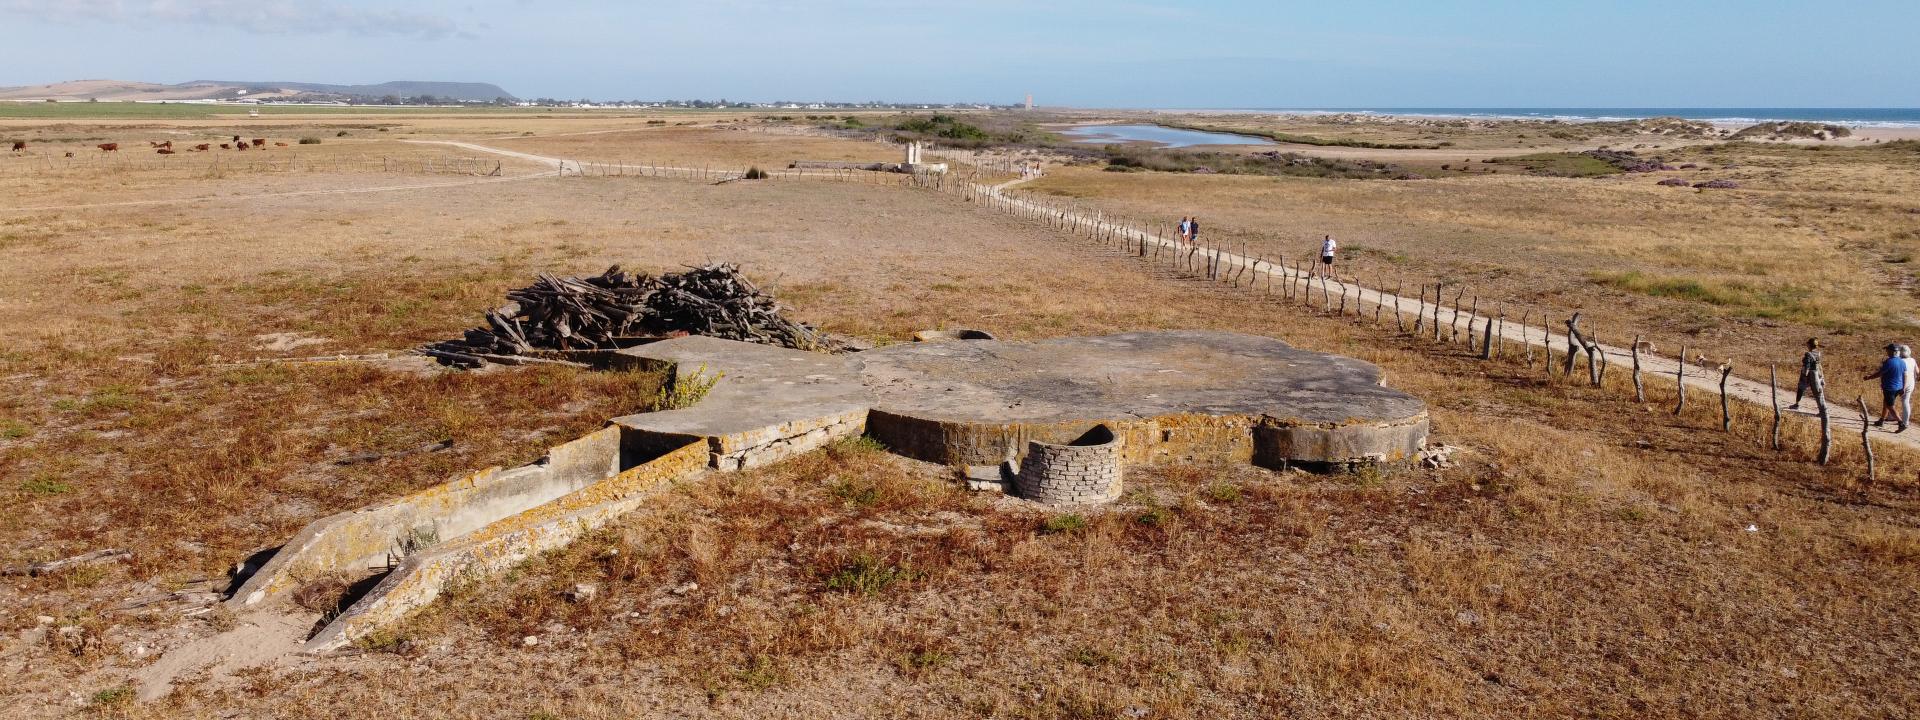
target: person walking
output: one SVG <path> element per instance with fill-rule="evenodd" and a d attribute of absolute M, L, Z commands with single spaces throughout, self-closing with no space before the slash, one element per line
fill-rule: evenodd
<path fill-rule="evenodd" d="M 1889 418 L 1895 420 L 1899 426 L 1895 432 L 1903 432 L 1908 425 L 1897 412 L 1898 402 L 1905 388 L 1908 375 L 1908 363 L 1899 357 L 1899 344 L 1890 344 L 1885 347 L 1887 357 L 1877 370 L 1863 378 L 1868 380 L 1879 379 L 1882 392 L 1883 406 L 1880 418 L 1874 423 L 1874 427 L 1883 427 Z"/>
<path fill-rule="evenodd" d="M 1180 244 L 1188 243 L 1191 226 L 1190 218 L 1183 216 L 1177 227 L 1177 232 Z"/>
<path fill-rule="evenodd" d="M 1905 365 L 1904 386 L 1901 395 L 1901 428 L 1911 424 L 1911 400 L 1915 389 L 1916 373 L 1916 366 L 1911 347 L 1905 344 L 1900 344 L 1900 357 Z"/>
<path fill-rule="evenodd" d="M 1321 246 L 1320 255 L 1320 270 L 1323 276 L 1330 276 L 1334 264 L 1337 247 L 1337 242 L 1329 235 L 1325 235 Z"/>
<path fill-rule="evenodd" d="M 1794 402 L 1788 409 L 1797 411 L 1803 398 L 1811 393 L 1817 400 L 1824 396 L 1824 380 L 1819 366 L 1821 358 L 1820 343 L 1818 338 L 1809 338 L 1806 342 L 1807 351 L 1803 355 Z"/>
<path fill-rule="evenodd" d="M 1200 231 L 1200 224 L 1196 215 L 1189 220 L 1188 231 L 1188 243 L 1197 243 L 1197 238 Z"/>

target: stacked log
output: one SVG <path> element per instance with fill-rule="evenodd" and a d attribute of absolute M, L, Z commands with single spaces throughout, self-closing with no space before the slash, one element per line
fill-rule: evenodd
<path fill-rule="evenodd" d="M 842 349 L 809 326 L 785 318 L 777 301 L 757 288 L 732 264 L 722 263 L 655 277 L 627 272 L 616 265 L 596 277 L 556 277 L 542 272 L 532 285 L 507 292 L 509 302 L 486 313 L 487 326 L 468 329 L 461 338 L 427 345 L 420 351 L 450 365 L 472 368 L 491 362 L 553 362 L 535 355 L 541 351 L 610 350 L 664 337 L 695 334 L 809 350 L 836 351 Z"/>

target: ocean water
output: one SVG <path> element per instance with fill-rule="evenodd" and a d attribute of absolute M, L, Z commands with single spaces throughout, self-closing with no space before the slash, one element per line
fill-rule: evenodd
<path fill-rule="evenodd" d="M 1264 112 L 1326 113 L 1350 113 L 1407 116 L 1514 119 L 1556 119 L 1573 122 L 1623 120 L 1670 116 L 1702 121 L 1750 124 L 1767 121 L 1810 121 L 1858 127 L 1920 127 L 1920 108 L 1699 108 L 1677 107 L 1617 108 L 1573 108 L 1516 107 L 1512 108 L 1250 108 Z"/>

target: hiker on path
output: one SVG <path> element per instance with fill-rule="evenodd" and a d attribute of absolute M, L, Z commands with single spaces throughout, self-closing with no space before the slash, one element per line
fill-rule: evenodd
<path fill-rule="evenodd" d="M 1911 347 L 1901 343 L 1900 348 L 1900 356 L 1905 365 L 1904 388 L 1901 394 L 1901 426 L 1905 427 L 1911 423 L 1911 401 L 1915 389 L 1916 373 L 1916 366 Z"/>
<path fill-rule="evenodd" d="M 1189 220 L 1187 231 L 1187 240 L 1190 244 L 1197 243 L 1197 238 L 1200 231 L 1200 225 L 1197 216 Z"/>
<path fill-rule="evenodd" d="M 1320 270 L 1323 276 L 1327 276 L 1331 274 L 1335 260 L 1335 255 L 1337 248 L 1337 243 L 1330 235 L 1326 235 L 1321 246 L 1320 255 Z"/>
<path fill-rule="evenodd" d="M 1899 357 L 1899 344 L 1890 344 L 1886 346 L 1887 357 L 1876 371 L 1868 375 L 1864 379 L 1879 379 L 1882 392 L 1883 406 L 1880 418 L 1874 423 L 1874 427 L 1884 427 L 1887 420 L 1892 419 L 1899 423 L 1896 432 L 1903 432 L 1908 424 L 1896 411 L 1901 396 L 1906 387 L 1909 363 Z"/>
<path fill-rule="evenodd" d="M 1789 410 L 1798 411 L 1802 398 L 1810 394 L 1817 400 L 1824 396 L 1824 380 L 1819 365 L 1821 359 L 1820 344 L 1818 338 L 1809 338 L 1806 343 L 1807 350 L 1802 359 L 1795 399 Z"/>
<path fill-rule="evenodd" d="M 1191 227 L 1191 223 L 1190 218 L 1183 216 L 1177 227 L 1177 231 L 1179 238 L 1179 243 L 1183 244 L 1189 241 L 1189 235 Z"/>

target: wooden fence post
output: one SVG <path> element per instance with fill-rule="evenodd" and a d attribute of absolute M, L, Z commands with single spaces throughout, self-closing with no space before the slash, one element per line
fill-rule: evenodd
<path fill-rule="evenodd" d="M 1641 371 L 1640 350 L 1642 336 L 1635 334 L 1631 350 L 1632 358 L 1632 379 L 1635 395 L 1635 402 L 1640 403 L 1645 403 L 1645 397 Z"/>
<path fill-rule="evenodd" d="M 1396 324 L 1396 331 L 1405 333 L 1406 329 L 1401 306 L 1402 295 L 1401 294 L 1404 284 L 1403 278 L 1397 281 L 1395 290 L 1393 296 Z"/>
<path fill-rule="evenodd" d="M 1443 283 L 1436 282 L 1436 290 L 1434 303 L 1433 320 L 1433 341 L 1438 342 L 1442 339 L 1440 319 L 1440 312 L 1443 301 Z"/>
<path fill-rule="evenodd" d="M 1465 296 L 1466 286 L 1462 285 L 1457 290 L 1455 299 L 1453 303 L 1453 312 L 1450 324 L 1450 331 L 1447 340 L 1450 343 L 1457 342 L 1459 338 L 1459 326 L 1461 303 Z"/>
<path fill-rule="evenodd" d="M 1731 420 L 1729 398 L 1727 392 L 1727 381 L 1733 369 L 1732 359 L 1728 359 L 1720 368 L 1721 376 L 1719 384 L 1720 400 L 1722 412 L 1722 432 L 1730 432 Z"/>
<path fill-rule="evenodd" d="M 1867 477 L 1869 482 L 1873 482 L 1876 478 L 1876 466 L 1875 457 L 1869 434 L 1871 425 L 1868 408 L 1863 397 L 1857 396 L 1857 401 L 1862 425 L 1861 440 L 1867 463 Z"/>
<path fill-rule="evenodd" d="M 1420 286 L 1420 292 L 1416 314 L 1416 319 L 1412 331 L 1415 336 L 1421 336 L 1424 325 L 1426 312 L 1426 304 L 1425 300 L 1426 296 L 1424 282 Z"/>
<path fill-rule="evenodd" d="M 1821 428 L 1821 441 L 1818 456 L 1818 463 L 1824 466 L 1830 462 L 1832 441 L 1830 409 L 1825 397 L 1824 388 L 1816 385 L 1815 390 L 1815 397 Z"/>
<path fill-rule="evenodd" d="M 1684 375 L 1686 367 L 1686 346 L 1682 345 L 1676 372 L 1676 380 L 1677 402 L 1673 414 L 1677 416 L 1681 414 L 1684 408 L 1686 398 L 1685 393 Z"/>
<path fill-rule="evenodd" d="M 1781 416 L 1777 383 L 1777 364 L 1770 364 L 1770 395 L 1772 410 L 1772 419 L 1770 448 L 1775 451 L 1780 451 L 1780 438 Z"/>
<path fill-rule="evenodd" d="M 1526 367 L 1530 369 L 1533 365 L 1533 352 L 1532 347 L 1528 338 L 1528 333 L 1530 328 L 1529 324 L 1531 308 L 1523 308 L 1523 316 L 1520 321 L 1522 336 L 1522 343 L 1524 350 L 1524 358 Z"/>

